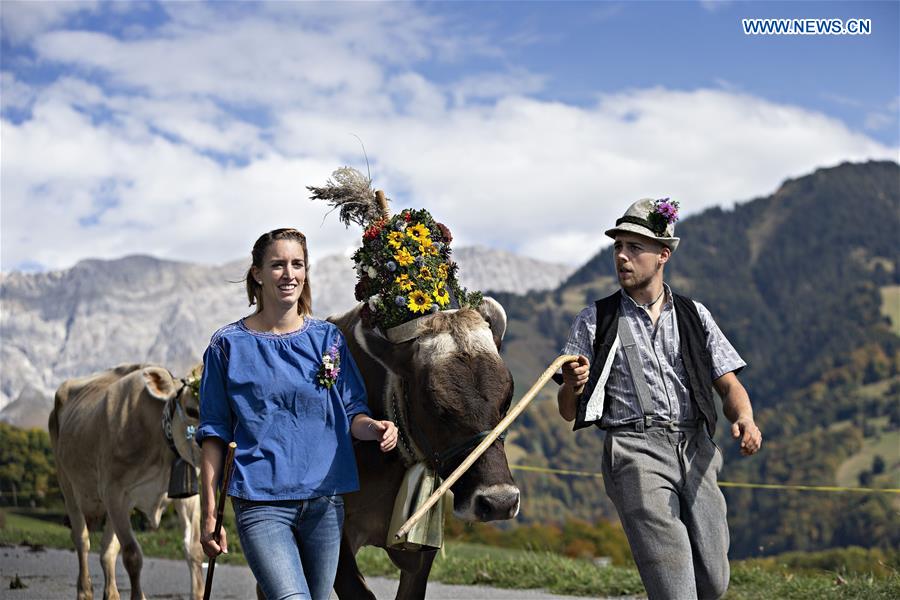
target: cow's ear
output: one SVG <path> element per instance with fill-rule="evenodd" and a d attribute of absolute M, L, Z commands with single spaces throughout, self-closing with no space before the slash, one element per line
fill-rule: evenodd
<path fill-rule="evenodd" d="M 175 382 L 172 376 L 167 370 L 160 367 L 145 367 L 142 371 L 142 375 L 144 379 L 146 389 L 151 396 L 165 402 L 176 394 L 176 387 Z"/>
<path fill-rule="evenodd" d="M 499 352 L 507 325 L 507 317 L 505 311 L 500 303 L 491 297 L 484 297 L 477 310 L 489 325 L 491 330 L 493 339 Z"/>

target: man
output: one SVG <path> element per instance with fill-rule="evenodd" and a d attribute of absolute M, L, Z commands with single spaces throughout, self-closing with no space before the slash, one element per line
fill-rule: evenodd
<path fill-rule="evenodd" d="M 564 365 L 558 397 L 559 414 L 578 429 L 594 423 L 606 431 L 602 468 L 606 490 L 618 511 L 649 599 L 719 598 L 725 593 L 729 582 L 728 544 L 725 500 L 716 482 L 723 458 L 712 440 L 717 416 L 712 393 L 713 386 L 722 399 L 725 416 L 732 422 L 732 436 L 739 439 L 742 455 L 752 455 L 759 450 L 762 436 L 754 421 L 749 397 L 736 375 L 745 365 L 702 304 L 674 293 L 663 281 L 664 268 L 681 240 L 673 235 L 678 206 L 677 202 L 645 199 L 635 202 L 606 234 L 615 239 L 614 259 L 621 290 L 583 310 L 576 319 L 563 352 L 580 358 Z"/>

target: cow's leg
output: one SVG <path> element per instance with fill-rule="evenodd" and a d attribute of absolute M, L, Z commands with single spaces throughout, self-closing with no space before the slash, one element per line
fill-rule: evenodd
<path fill-rule="evenodd" d="M 200 522 L 199 495 L 188 498 L 174 501 L 176 511 L 184 533 L 183 543 L 185 558 L 188 564 L 191 580 L 191 595 L 194 600 L 202 600 L 205 583 L 202 576 L 202 565 L 203 555 L 202 548 L 199 542 Z"/>
<path fill-rule="evenodd" d="M 131 587 L 131 600 L 145 600 L 141 587 L 140 576 L 142 565 L 142 552 L 137 539 L 131 527 L 130 518 L 130 507 L 123 493 L 118 493 L 111 498 L 107 499 L 108 517 L 112 522 L 115 534 L 118 538 L 121 545 L 123 563 L 129 576 Z"/>
<path fill-rule="evenodd" d="M 90 538 L 86 520 L 83 512 L 75 499 L 77 496 L 63 468 L 57 468 L 57 477 L 63 496 L 66 510 L 71 527 L 70 534 L 78 559 L 77 600 L 93 600 L 93 591 L 88 562 L 88 555 L 90 548 Z"/>
<path fill-rule="evenodd" d="M 90 538 L 88 528 L 83 513 L 76 506 L 68 507 L 70 501 L 66 500 L 71 527 L 71 538 L 74 544 L 78 558 L 79 570 L 77 585 L 77 600 L 93 600 L 93 591 L 88 562 L 88 555 L 90 548 Z"/>
<path fill-rule="evenodd" d="M 107 519 L 101 544 L 101 566 L 103 570 L 105 582 L 103 596 L 104 600 L 119 600 L 120 596 L 117 588 L 116 579 L 116 561 L 120 548 L 120 546 L 110 519 Z"/>
<path fill-rule="evenodd" d="M 421 600 L 425 598 L 426 588 L 430 572 L 437 550 L 419 551 L 405 551 L 393 549 L 387 549 L 388 555 L 397 567 L 401 569 L 401 575 L 396 600 Z"/>
<path fill-rule="evenodd" d="M 368 587 L 363 576 L 359 570 L 355 557 L 355 552 L 348 539 L 347 534 L 342 533 L 340 551 L 334 589 L 339 599 L 344 600 L 376 600 L 376 597 Z"/>

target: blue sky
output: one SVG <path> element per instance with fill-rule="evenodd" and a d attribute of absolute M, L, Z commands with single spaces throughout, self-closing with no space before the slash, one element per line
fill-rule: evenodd
<path fill-rule="evenodd" d="M 3 271 L 60 269 L 88 257 L 113 258 L 137 252 L 191 262 L 220 263 L 244 256 L 260 232 L 287 224 L 308 233 L 313 256 L 350 251 L 359 238 L 306 199 L 305 185 L 321 185 L 339 165 L 367 168 L 356 135 L 364 141 L 373 177 L 399 207 L 426 207 L 453 228 L 456 244 L 493 246 L 548 260 L 579 264 L 609 242 L 600 233 L 637 198 L 670 196 L 681 201 L 684 215 L 772 193 L 783 180 L 847 160 L 898 159 L 900 99 L 900 2 L 689 2 L 178 3 L 3 2 L 0 6 L 2 57 L 0 144 L 0 265 Z M 871 36 L 745 36 L 741 18 L 872 19 Z"/>

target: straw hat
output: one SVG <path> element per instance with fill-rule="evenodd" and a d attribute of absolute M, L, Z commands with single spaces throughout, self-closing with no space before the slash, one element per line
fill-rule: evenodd
<path fill-rule="evenodd" d="M 680 242 L 680 238 L 674 236 L 674 225 L 678 218 L 678 201 L 671 201 L 667 198 L 656 200 L 645 198 L 633 203 L 627 210 L 624 216 L 616 220 L 616 227 L 605 231 L 606 235 L 613 238 L 619 233 L 631 233 L 650 238 L 667 246 L 674 252 Z"/>

